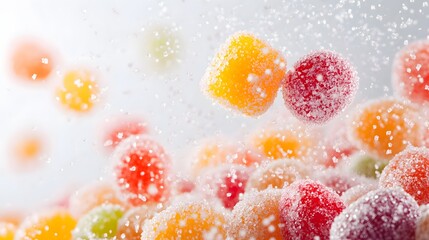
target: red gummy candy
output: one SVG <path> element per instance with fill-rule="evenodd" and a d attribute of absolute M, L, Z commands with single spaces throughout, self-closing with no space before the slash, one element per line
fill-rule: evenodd
<path fill-rule="evenodd" d="M 334 218 L 341 213 L 345 206 L 339 196 L 328 188 L 318 182 L 311 180 L 299 180 L 285 188 L 280 203 L 280 215 L 281 223 L 285 225 L 282 229 L 283 240 L 293 240 L 297 239 L 306 240 L 311 240 L 316 239 L 325 240 L 329 240 L 329 231 Z"/>
<path fill-rule="evenodd" d="M 352 240 L 377 240 L 381 239 L 396 240 L 410 240 L 415 239 L 416 227 L 416 222 L 419 215 L 418 206 L 412 197 L 399 188 L 390 188 L 388 189 L 379 189 L 368 193 L 357 200 L 348 207 L 335 219 L 330 232 L 331 236 L 330 240 L 341 240 L 345 239 Z"/>
<path fill-rule="evenodd" d="M 104 146 L 113 149 L 122 141 L 133 135 L 138 135 L 143 134 L 148 132 L 147 126 L 146 123 L 140 120 L 134 119 L 128 119 L 126 120 L 118 121 L 117 123 L 113 124 L 109 128 L 104 138 Z"/>
<path fill-rule="evenodd" d="M 115 150 L 113 157 L 115 163 L 115 167 L 114 171 L 118 187 L 129 203 L 135 206 L 140 205 L 146 202 L 161 202 L 167 200 L 169 183 L 167 175 L 169 169 L 170 161 L 163 149 L 158 143 L 148 138 L 141 136 L 132 136 L 121 143 Z"/>
<path fill-rule="evenodd" d="M 348 62 L 339 55 L 333 52 L 327 51 L 316 51 L 304 57 L 294 65 L 294 69 L 289 72 L 285 80 L 282 84 L 283 96 L 286 105 L 295 116 L 302 121 L 312 123 L 323 123 L 331 119 L 349 104 L 357 91 L 358 83 L 358 78 L 354 70 Z"/>

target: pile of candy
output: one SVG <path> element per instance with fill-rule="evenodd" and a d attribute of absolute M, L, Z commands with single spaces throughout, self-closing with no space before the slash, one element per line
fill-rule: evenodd
<path fill-rule="evenodd" d="M 123 121 L 106 132 L 105 146 L 111 149 L 111 178 L 85 186 L 75 192 L 56 208 L 34 214 L 18 220 L 0 219 L 0 240 L 13 239 L 213 239 L 366 239 L 429 239 L 429 158 L 427 120 L 424 106 L 429 100 L 429 41 L 423 41 L 410 44 L 397 54 L 393 68 L 393 85 L 398 96 L 374 100 L 350 110 L 350 117 L 330 130 L 320 125 L 333 119 L 350 104 L 358 88 L 357 74 L 348 61 L 336 53 L 329 51 L 315 51 L 303 57 L 289 70 L 281 53 L 253 34 L 240 32 L 230 37 L 218 52 L 202 80 L 203 90 L 221 105 L 249 116 L 258 116 L 267 111 L 281 87 L 286 108 L 299 120 L 280 128 L 269 127 L 257 130 L 238 143 L 227 139 L 211 139 L 202 143 L 195 152 L 193 165 L 187 177 L 177 176 L 172 170 L 168 151 L 150 135 L 150 127 L 138 120 Z M 94 77 L 88 71 L 71 71 L 64 76 L 63 86 L 58 89 L 58 100 L 68 108 L 78 111 L 86 111 L 92 108 L 98 92 Z M 16 52 L 16 73 L 26 78 L 43 79 L 51 70 L 47 61 L 38 62 L 44 54 L 43 48 L 28 44 Z"/>

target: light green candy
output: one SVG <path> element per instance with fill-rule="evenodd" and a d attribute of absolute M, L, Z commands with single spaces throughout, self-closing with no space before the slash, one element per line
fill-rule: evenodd
<path fill-rule="evenodd" d="M 117 230 L 118 222 L 124 213 L 123 208 L 117 205 L 103 205 L 95 208 L 88 213 L 79 220 L 77 225 L 73 232 L 73 239 L 80 240 L 107 239 L 113 239 L 116 235 Z"/>
<path fill-rule="evenodd" d="M 387 164 L 387 163 L 388 162 L 375 159 L 373 157 L 366 155 L 360 155 L 355 157 L 357 158 L 355 160 L 354 158 L 354 163 L 352 167 L 352 170 L 359 175 L 365 176 L 371 178 L 378 178 L 381 173 Z"/>

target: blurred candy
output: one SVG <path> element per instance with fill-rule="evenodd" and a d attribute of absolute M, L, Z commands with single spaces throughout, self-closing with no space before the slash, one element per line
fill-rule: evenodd
<path fill-rule="evenodd" d="M 235 240 L 246 239 L 275 240 L 275 239 L 282 240 L 281 227 L 279 216 L 280 216 L 279 207 L 279 203 L 281 196 L 282 190 L 268 189 L 260 192 L 245 193 L 243 200 L 238 203 L 234 208 L 227 227 L 228 237 Z"/>
<path fill-rule="evenodd" d="M 404 149 L 408 145 L 421 146 L 423 139 L 423 124 L 419 121 L 417 111 L 410 105 L 396 99 L 389 98 L 387 99 L 382 99 L 370 102 L 357 111 L 350 126 L 350 137 L 359 147 L 380 159 L 384 159 L 388 160 Z"/>
<path fill-rule="evenodd" d="M 88 213 L 80 219 L 76 227 L 73 231 L 73 239 L 83 239 L 87 240 L 96 239 L 113 239 L 116 235 L 119 219 L 124 215 L 124 211 L 121 206 L 115 205 L 104 205 L 93 209 Z"/>
<path fill-rule="evenodd" d="M 402 188 L 416 200 L 418 204 L 429 204 L 429 180 L 428 176 L 429 168 L 429 149 L 422 147 L 421 148 L 409 147 L 394 157 L 385 168 L 380 177 L 379 183 L 381 187 L 389 187 L 398 186 Z"/>
<path fill-rule="evenodd" d="M 369 192 L 377 189 L 377 185 L 375 184 L 371 184 L 367 183 L 369 184 L 362 184 L 354 186 L 350 188 L 341 195 L 341 198 L 345 204 L 347 206 L 351 205 L 354 202 L 360 198 L 365 195 Z"/>
<path fill-rule="evenodd" d="M 28 40 L 18 42 L 14 49 L 11 57 L 12 67 L 14 74 L 23 79 L 31 81 L 40 81 L 44 80 L 49 76 L 53 69 L 54 62 L 53 61 L 52 53 L 47 47 L 36 41 Z"/>
<path fill-rule="evenodd" d="M 140 135 L 148 132 L 147 124 L 143 121 L 138 119 L 134 119 L 128 118 L 130 119 L 122 119 L 117 121 L 109 126 L 104 137 L 104 146 L 112 150 L 121 142 L 130 136 L 136 135 Z"/>
<path fill-rule="evenodd" d="M 330 168 L 323 171 L 316 172 L 313 177 L 318 180 L 326 186 L 330 188 L 336 192 L 340 196 L 346 191 L 352 187 L 364 183 L 369 183 L 369 180 L 365 178 L 360 176 L 343 170 L 339 168 Z"/>
<path fill-rule="evenodd" d="M 204 90 L 209 95 L 226 107 L 236 110 L 248 116 L 255 116 L 260 115 L 266 111 L 272 104 L 276 96 L 282 80 L 285 76 L 286 68 L 286 62 L 279 52 L 260 39 L 249 33 L 245 33 L 239 32 L 230 37 L 221 48 L 213 60 L 206 73 L 202 81 Z"/>
<path fill-rule="evenodd" d="M 419 215 L 417 203 L 413 199 L 413 198 L 402 190 L 398 188 L 396 189 L 379 189 L 366 194 L 348 207 L 335 219 L 330 232 L 330 240 L 341 240 L 345 239 L 352 240 L 372 240 L 389 239 L 394 240 L 415 239 L 416 227 L 416 222 Z"/>
<path fill-rule="evenodd" d="M 420 215 L 417 221 L 416 240 L 425 240 L 429 239 L 429 205 L 421 205 L 419 209 Z"/>
<path fill-rule="evenodd" d="M 157 213 L 162 210 L 162 207 L 158 207 L 157 205 L 144 205 L 131 209 L 119 220 L 117 233 L 116 234 L 116 239 L 134 240 L 132 239 L 140 240 L 142 233 L 142 228 L 145 222 L 145 221 L 149 220 Z"/>
<path fill-rule="evenodd" d="M 226 218 L 223 211 L 214 207 L 205 201 L 203 200 L 196 200 L 182 199 L 182 201 L 177 201 L 165 210 L 157 214 L 150 220 L 146 221 L 143 228 L 142 240 L 182 239 L 193 240 L 208 239 L 219 240 L 226 239 L 226 232 L 225 228 L 226 222 Z"/>
<path fill-rule="evenodd" d="M 16 233 L 15 240 L 54 240 L 52 239 L 71 240 L 72 238 L 72 231 L 76 225 L 76 220 L 72 217 L 70 213 L 65 210 L 53 210 L 47 213 L 37 214 L 27 217 L 19 227 Z"/>
<path fill-rule="evenodd" d="M 132 205 L 137 206 L 147 202 L 162 202 L 167 200 L 169 193 L 169 183 L 168 176 L 169 172 L 170 160 L 164 151 L 161 145 L 150 139 L 144 136 L 132 136 L 125 140 L 116 148 L 112 159 L 115 165 L 114 170 L 117 185 L 124 198 Z"/>
<path fill-rule="evenodd" d="M 335 122 L 326 132 L 325 137 L 326 139 L 324 144 L 325 148 L 324 159 L 322 162 L 325 167 L 334 167 L 338 165 L 343 159 L 350 156 L 359 150 L 354 146 L 348 138 L 347 127 L 344 123 L 340 122 Z"/>
<path fill-rule="evenodd" d="M 378 160 L 368 155 L 357 154 L 357 155 L 352 156 L 351 161 L 351 170 L 356 174 L 370 178 L 378 178 L 388 163 L 388 162 L 382 160 Z"/>
<path fill-rule="evenodd" d="M 15 139 L 12 147 L 13 152 L 12 153 L 15 161 L 12 163 L 18 167 L 34 167 L 42 153 L 44 149 L 45 145 L 43 138 L 37 134 L 22 134 Z"/>
<path fill-rule="evenodd" d="M 297 160 L 289 159 L 285 159 L 272 162 L 262 166 L 252 173 L 249 179 L 247 186 L 247 190 L 255 189 L 259 191 L 269 188 L 281 189 L 285 186 L 289 185 L 298 179 L 302 179 L 309 175 L 310 171 L 304 164 Z"/>
<path fill-rule="evenodd" d="M 92 109 L 95 103 L 98 99 L 99 90 L 97 84 L 95 77 L 91 72 L 84 70 L 74 70 L 67 72 L 64 77 L 62 85 L 57 91 L 57 98 L 62 105 L 67 108 L 74 111 L 81 112 L 86 112 Z"/>
<path fill-rule="evenodd" d="M 334 218 L 342 212 L 345 206 L 339 196 L 328 188 L 321 184 L 312 180 L 298 180 L 287 187 L 283 189 L 283 194 L 280 203 L 280 222 L 285 225 L 282 229 L 282 235 L 284 240 L 290 240 L 301 239 L 310 240 L 315 239 L 325 240 L 329 239 L 329 231 Z"/>
<path fill-rule="evenodd" d="M 15 225 L 14 225 L 10 223 L 4 222 L 0 222 L 0 240 L 14 240 L 14 237 L 16 229 Z"/>
<path fill-rule="evenodd" d="M 111 183 L 105 182 L 96 182 L 85 186 L 75 192 L 70 198 L 70 204 L 69 208 L 71 213 L 77 218 L 79 218 L 87 213 L 94 208 L 104 204 L 109 204 L 124 205 L 124 203 L 120 200 L 118 195 L 115 191 Z"/>
<path fill-rule="evenodd" d="M 286 105 L 293 114 L 302 121 L 312 123 L 323 123 L 331 119 L 346 107 L 352 100 L 358 88 L 358 78 L 354 69 L 346 60 L 336 53 L 328 51 L 316 51 L 300 59 L 289 72 L 285 80 L 282 84 L 283 96 Z"/>
<path fill-rule="evenodd" d="M 429 91 L 428 87 L 429 83 L 429 40 L 424 40 L 411 43 L 402 49 L 396 54 L 393 65 L 393 85 L 395 92 L 399 95 L 417 103 L 429 103 Z"/>

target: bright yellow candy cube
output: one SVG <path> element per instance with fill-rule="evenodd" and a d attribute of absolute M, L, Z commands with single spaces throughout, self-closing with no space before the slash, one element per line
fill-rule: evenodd
<path fill-rule="evenodd" d="M 203 79 L 203 90 L 224 106 L 237 110 L 248 116 L 255 116 L 260 115 L 266 111 L 272 104 L 277 94 L 281 81 L 285 78 L 286 72 L 286 62 L 279 52 L 263 41 L 248 33 L 239 32 L 230 37 L 215 57 L 207 71 Z"/>

